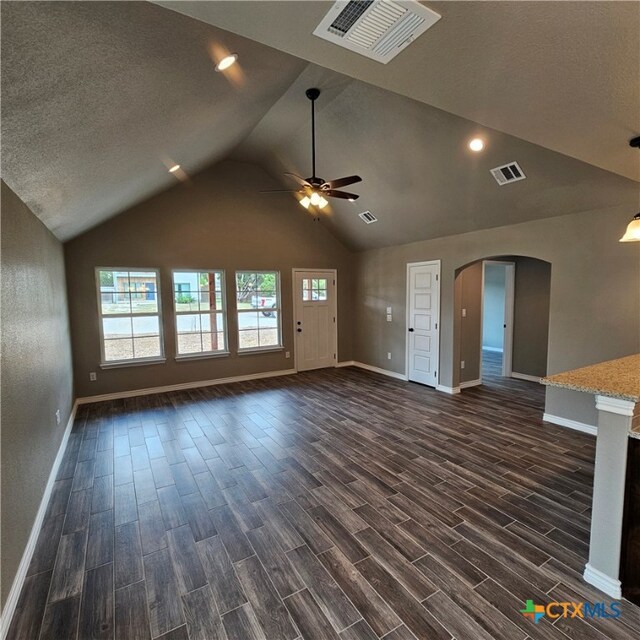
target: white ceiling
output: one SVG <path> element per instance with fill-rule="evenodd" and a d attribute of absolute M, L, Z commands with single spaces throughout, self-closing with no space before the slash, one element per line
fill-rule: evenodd
<path fill-rule="evenodd" d="M 624 176 L 640 180 L 640 154 L 629 147 L 627 140 L 640 133 L 640 2 L 532 2 L 524 1 L 490 2 L 422 2 L 443 16 L 441 20 L 385 66 L 311 35 L 333 2 L 308 0 L 294 1 L 247 0 L 230 2 L 161 1 L 157 3 L 351 77 L 362 80 Z"/>

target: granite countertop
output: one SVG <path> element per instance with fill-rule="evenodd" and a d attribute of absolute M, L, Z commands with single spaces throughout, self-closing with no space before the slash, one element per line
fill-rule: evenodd
<path fill-rule="evenodd" d="M 640 354 L 633 355 L 548 376 L 540 380 L 542 384 L 550 386 L 570 389 L 635 402 L 640 402 Z"/>

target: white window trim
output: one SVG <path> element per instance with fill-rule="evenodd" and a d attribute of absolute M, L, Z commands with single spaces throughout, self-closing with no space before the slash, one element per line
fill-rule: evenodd
<path fill-rule="evenodd" d="M 201 269 L 197 268 L 189 269 L 172 269 L 171 273 L 172 287 L 172 295 L 175 324 L 175 361 L 186 360 L 226 356 L 230 355 L 228 339 L 228 321 L 226 291 L 226 274 L 224 269 Z M 175 282 L 174 275 L 180 273 L 219 273 L 221 276 L 221 296 L 222 308 L 214 311 L 178 311 L 176 308 L 175 293 Z M 213 313 L 221 313 L 223 318 L 224 330 L 223 330 L 225 346 L 225 350 L 205 351 L 180 354 L 178 350 L 178 326 L 177 317 L 183 315 L 203 315 L 208 313 L 210 315 Z"/>
<path fill-rule="evenodd" d="M 94 272 L 95 278 L 99 324 L 100 346 L 101 355 L 100 368 L 104 369 L 146 365 L 166 362 L 164 347 L 164 335 L 161 300 L 162 301 L 161 291 L 160 270 L 156 268 L 138 267 L 96 267 Z M 152 272 L 156 274 L 156 298 L 158 310 L 156 314 L 102 314 L 102 302 L 100 276 L 100 271 L 121 271 L 129 273 L 134 272 Z M 160 352 L 159 356 L 106 361 L 105 350 L 105 343 L 103 327 L 103 318 L 113 318 L 154 317 L 158 317 Z"/>
<path fill-rule="evenodd" d="M 284 349 L 282 334 L 282 320 L 281 275 L 279 270 L 269 269 L 259 269 L 255 270 L 249 269 L 239 269 L 234 272 L 234 295 L 236 311 L 236 320 L 237 326 L 236 330 L 238 342 L 237 354 L 239 355 L 272 351 L 278 351 Z M 243 348 L 239 347 L 240 339 L 239 314 L 246 313 L 250 313 L 257 310 L 251 309 L 238 309 L 237 304 L 237 273 L 262 274 L 267 274 L 276 273 L 276 297 L 277 305 L 274 310 L 277 312 L 278 323 L 277 329 L 278 345 L 269 345 L 262 347 L 249 347 Z"/>

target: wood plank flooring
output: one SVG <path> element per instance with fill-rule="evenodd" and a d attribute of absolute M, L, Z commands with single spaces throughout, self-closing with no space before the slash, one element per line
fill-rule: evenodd
<path fill-rule="evenodd" d="M 34 556 L 8 636 L 10 640 L 162 639 L 219 640 L 354 640 L 584 638 L 630 639 L 640 637 L 640 609 L 625 601 L 620 620 L 544 619 L 536 626 L 519 612 L 530 598 L 540 605 L 556 599 L 599 601 L 610 599 L 581 581 L 589 537 L 594 438 L 541 422 L 544 388 L 534 383 L 501 379 L 494 355 L 484 371 L 485 384 L 452 397 L 427 388 L 348 368 L 80 406 Z"/>

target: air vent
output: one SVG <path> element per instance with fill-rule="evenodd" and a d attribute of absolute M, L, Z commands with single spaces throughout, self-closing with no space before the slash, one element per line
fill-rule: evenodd
<path fill-rule="evenodd" d="M 377 222 L 377 218 L 369 211 L 365 211 L 357 215 L 367 224 L 371 224 Z"/>
<path fill-rule="evenodd" d="M 526 179 L 526 176 L 516 161 L 505 165 L 494 168 L 490 170 L 491 173 L 499 185 L 502 186 L 509 183 Z"/>
<path fill-rule="evenodd" d="M 441 16 L 414 0 L 337 0 L 313 33 L 317 36 L 360 54 L 386 64 L 415 39 L 439 20 Z"/>

